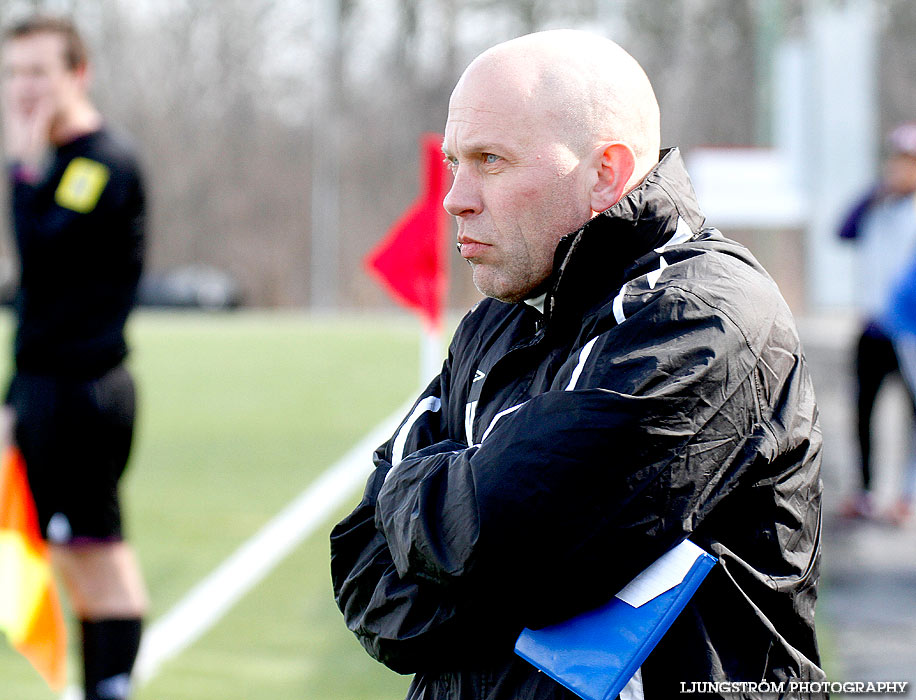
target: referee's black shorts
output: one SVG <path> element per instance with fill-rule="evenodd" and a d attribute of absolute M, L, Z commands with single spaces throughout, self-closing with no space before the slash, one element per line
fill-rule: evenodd
<path fill-rule="evenodd" d="M 35 501 L 41 530 L 48 541 L 60 544 L 122 540 L 121 514 L 118 493 L 118 482 L 126 467 L 131 447 L 135 410 L 135 391 L 131 375 L 122 364 L 96 379 L 87 380 L 18 373 L 12 380 L 7 400 L 16 413 L 15 440 L 25 460 L 29 482 Z"/>

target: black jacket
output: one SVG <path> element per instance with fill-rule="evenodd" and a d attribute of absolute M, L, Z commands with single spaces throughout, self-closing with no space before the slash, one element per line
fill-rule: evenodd
<path fill-rule="evenodd" d="M 348 625 L 372 656 L 400 673 L 416 673 L 409 699 L 565 699 L 575 697 L 512 653 L 519 629 L 554 623 L 605 601 L 656 558 L 687 537 L 720 559 L 704 584 L 641 668 L 646 698 L 677 698 L 681 681 L 822 679 L 814 630 L 820 535 L 820 433 L 813 390 L 792 317 L 775 284 L 746 249 L 706 227 L 678 152 L 672 149 L 638 189 L 560 243 L 544 316 L 529 305 L 483 300 L 461 321 L 440 377 L 432 382 L 392 439 L 378 449 L 363 501 L 331 534 L 334 594 Z"/>

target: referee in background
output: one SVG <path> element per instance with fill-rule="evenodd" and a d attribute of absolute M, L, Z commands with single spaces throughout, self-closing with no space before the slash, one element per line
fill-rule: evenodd
<path fill-rule="evenodd" d="M 20 264 L 20 286 L 16 300 L 15 370 L 3 411 L 3 438 L 14 441 L 23 454 L 42 532 L 51 547 L 52 559 L 80 619 L 86 700 L 123 700 L 130 693 L 130 675 L 139 646 L 147 596 L 137 561 L 123 535 L 117 486 L 130 454 L 135 408 L 134 384 L 123 362 L 127 352 L 123 326 L 134 304 L 143 255 L 144 193 L 133 149 L 108 129 L 88 96 L 89 66 L 86 47 L 70 20 L 37 15 L 6 30 L 2 50 L 3 139 L 10 181 L 12 221 Z"/>

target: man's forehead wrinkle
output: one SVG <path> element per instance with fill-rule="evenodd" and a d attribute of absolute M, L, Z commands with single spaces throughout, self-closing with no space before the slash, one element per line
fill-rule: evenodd
<path fill-rule="evenodd" d="M 468 122 L 473 120 L 470 118 L 453 118 L 453 113 L 458 112 L 470 111 L 476 113 L 495 115 L 502 114 L 506 111 L 493 108 L 489 108 L 485 106 L 478 106 L 467 105 L 463 106 L 453 107 L 449 110 L 449 121 L 457 121 Z"/>
<path fill-rule="evenodd" d="M 501 85 L 491 81 L 477 80 L 482 76 L 478 75 L 464 85 L 466 89 L 454 94 L 449 109 L 446 128 L 451 129 L 460 128 L 466 140 L 473 134 L 473 141 L 481 140 L 508 139 L 514 141 L 525 137 L 532 125 L 532 118 L 545 112 L 543 106 L 527 84 L 522 90 L 517 84 L 501 91 Z"/>
<path fill-rule="evenodd" d="M 485 107 L 464 107 L 450 109 L 446 129 L 454 140 L 459 138 L 466 142 L 488 142 L 518 135 L 518 115 L 509 110 L 501 109 L 492 109 Z"/>

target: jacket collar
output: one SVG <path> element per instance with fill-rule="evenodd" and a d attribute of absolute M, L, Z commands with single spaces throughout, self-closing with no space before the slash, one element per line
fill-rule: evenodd
<path fill-rule="evenodd" d="M 683 219 L 693 233 L 703 227 L 705 219 L 699 208 L 693 188 L 678 148 L 663 150 L 659 162 L 641 183 L 612 207 L 589 221 L 583 227 L 560 240 L 554 259 L 554 272 L 550 280 L 545 307 L 548 321 L 557 315 L 578 317 L 592 305 L 603 303 L 610 292 L 616 292 L 624 281 L 625 272 L 638 259 L 669 241 L 677 230 L 679 219 Z"/>

